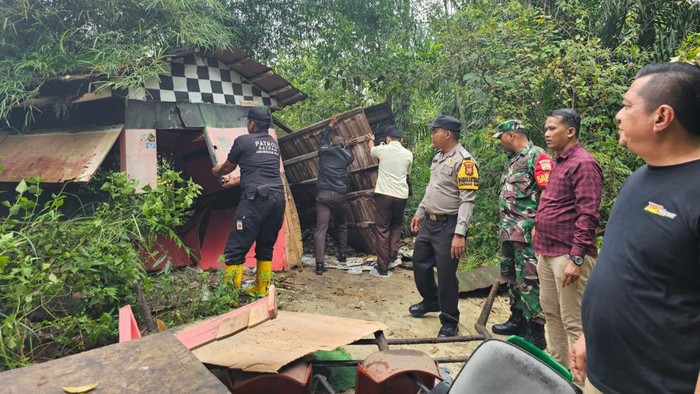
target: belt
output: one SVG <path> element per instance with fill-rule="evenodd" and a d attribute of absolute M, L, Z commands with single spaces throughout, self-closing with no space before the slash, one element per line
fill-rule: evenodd
<path fill-rule="evenodd" d="M 427 213 L 425 217 L 432 221 L 441 222 L 446 221 L 452 218 L 456 218 L 458 216 L 456 215 L 441 215 L 429 213 Z"/>

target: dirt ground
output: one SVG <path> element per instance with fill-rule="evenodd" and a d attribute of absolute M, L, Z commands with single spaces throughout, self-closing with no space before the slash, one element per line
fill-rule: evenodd
<path fill-rule="evenodd" d="M 359 275 L 353 275 L 338 269 L 330 269 L 321 276 L 315 274 L 313 267 L 304 267 L 279 275 L 278 304 L 280 309 L 290 311 L 314 313 L 377 321 L 385 324 L 388 328 L 385 332 L 386 338 L 411 338 L 436 337 L 440 326 L 438 313 L 430 313 L 420 318 L 414 318 L 408 312 L 409 306 L 422 300 L 415 287 L 412 271 L 398 267 L 393 270 L 393 276 L 387 279 L 372 277 L 367 271 Z M 484 305 L 486 293 L 482 291 L 479 295 L 460 298 L 459 304 L 460 314 L 460 335 L 478 335 L 474 325 Z M 465 342 L 461 343 L 434 344 L 401 346 L 423 351 L 432 357 L 445 357 L 468 356 L 480 342 Z M 500 295 L 494 303 L 487 327 L 490 329 L 492 323 L 506 320 L 509 314 L 506 298 Z M 347 346 L 346 348 L 355 359 L 362 359 L 377 350 L 375 346 Z M 446 364 L 453 374 L 457 372 L 458 364 Z"/>

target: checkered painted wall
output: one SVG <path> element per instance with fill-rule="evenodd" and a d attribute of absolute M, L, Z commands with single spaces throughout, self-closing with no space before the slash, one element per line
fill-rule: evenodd
<path fill-rule="evenodd" d="M 208 57 L 204 58 L 196 55 L 189 55 L 173 60 L 165 66 L 169 69 L 169 74 L 160 75 L 160 79 L 153 78 L 146 81 L 144 88 L 131 88 L 128 95 L 129 99 L 142 100 L 149 100 L 169 102 L 210 103 L 244 105 L 251 105 L 253 101 L 257 106 L 276 106 L 276 100 L 268 94 L 249 83 L 242 76 L 215 57 Z"/>

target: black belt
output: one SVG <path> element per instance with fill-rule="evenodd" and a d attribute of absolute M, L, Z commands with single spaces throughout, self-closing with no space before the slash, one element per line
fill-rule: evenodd
<path fill-rule="evenodd" d="M 441 222 L 447 221 L 452 218 L 456 218 L 458 216 L 456 215 L 441 215 L 429 213 L 426 213 L 426 218 L 432 221 Z"/>

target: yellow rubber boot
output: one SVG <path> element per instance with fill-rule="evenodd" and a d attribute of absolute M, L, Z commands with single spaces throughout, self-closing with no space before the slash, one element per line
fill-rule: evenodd
<path fill-rule="evenodd" d="M 271 280 L 271 276 L 272 272 L 271 267 L 272 266 L 271 261 L 263 260 L 257 260 L 256 278 L 255 285 L 248 289 L 247 292 L 250 295 L 263 296 L 267 295 Z"/>
<path fill-rule="evenodd" d="M 232 288 L 234 291 L 241 288 L 242 280 L 243 268 L 243 264 L 239 264 L 235 265 L 226 265 L 224 281 L 225 284 L 229 284 L 232 280 Z"/>

